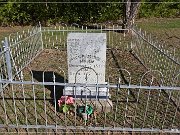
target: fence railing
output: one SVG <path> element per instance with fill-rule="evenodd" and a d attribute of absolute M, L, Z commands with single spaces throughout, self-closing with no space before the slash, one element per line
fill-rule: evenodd
<path fill-rule="evenodd" d="M 178 133 L 180 132 L 179 128 L 180 108 L 179 101 L 180 103 L 180 99 L 178 96 L 178 104 L 175 104 L 171 99 L 171 95 L 166 95 L 166 92 L 176 91 L 179 97 L 180 91 L 180 87 L 176 87 L 177 80 L 174 81 L 174 86 L 170 87 L 161 85 L 154 85 L 156 80 L 153 76 L 149 77 L 148 75 L 152 72 L 159 73 L 156 71 L 149 71 L 142 75 L 139 85 L 134 85 L 130 84 L 126 85 L 121 83 L 122 78 L 120 76 L 114 84 L 79 84 L 81 83 L 71 84 L 63 81 L 59 83 L 59 75 L 53 71 L 50 73 L 46 71 L 42 71 L 41 74 L 34 71 L 25 71 L 20 73 L 22 81 L 15 80 L 9 81 L 3 78 L 0 83 L 6 83 L 10 84 L 9 88 L 2 88 L 5 90 L 1 92 L 1 98 L 0 102 L 1 106 L 0 124 L 0 128 L 4 128 L 8 130 L 15 128 L 20 132 L 23 128 L 28 131 L 37 131 L 35 132 L 45 131 L 48 129 L 54 129 L 56 133 L 59 129 L 74 130 L 93 130 L 124 131 L 155 132 Z M 112 107 L 110 112 L 102 111 L 97 111 L 95 105 L 99 105 L 106 108 L 106 104 L 103 106 L 101 102 L 109 103 L 108 99 L 100 100 L 95 98 L 90 100 L 88 98 L 84 98 L 81 104 L 75 96 L 74 98 L 76 102 L 73 103 L 74 107 L 71 111 L 62 113 L 61 106 L 59 106 L 58 101 L 61 97 L 62 92 L 65 87 L 73 87 L 75 92 L 80 87 L 84 87 L 85 92 L 87 87 L 91 87 L 97 89 L 97 93 L 100 88 L 107 88 L 107 94 L 109 91 L 111 95 L 110 100 L 112 100 Z M 83 106 L 90 105 L 93 109 L 94 113 L 85 120 L 77 110 L 79 105 Z M 33 78 L 28 81 L 23 77 L 27 77 L 27 72 Z M 42 76 L 42 81 L 40 82 L 36 80 L 38 76 Z M 150 83 L 146 83 L 148 79 Z M 148 84 L 150 85 L 143 85 Z"/>
<path fill-rule="evenodd" d="M 2 41 L 1 54 L 1 75 L 6 76 L 6 78 L 11 80 L 14 79 L 15 75 L 19 77 L 18 73 L 27 65 L 33 60 L 36 55 L 38 55 L 43 48 L 41 29 L 41 26 L 37 26 L 27 30 L 20 33 L 17 32 L 16 34 L 10 34 L 9 37 Z"/>
<path fill-rule="evenodd" d="M 108 24 L 103 26 L 98 26 L 100 25 L 88 27 L 89 26 L 82 26 L 76 25 L 68 26 L 65 24 L 62 25 L 58 27 L 48 28 L 42 28 L 43 40 L 45 49 L 46 48 L 53 48 L 62 49 L 66 49 L 67 41 L 67 34 L 76 32 L 77 33 L 106 33 L 107 37 L 107 48 L 115 48 L 121 46 L 122 48 L 126 48 L 129 41 L 128 40 L 128 36 L 125 36 L 127 35 L 121 33 L 121 31 L 126 30 L 128 31 L 128 29 L 122 29 L 121 26 L 117 25 L 112 25 Z"/>
<path fill-rule="evenodd" d="M 156 40 L 150 35 L 152 34 L 147 34 L 140 29 L 139 29 L 136 27 L 135 26 L 132 30 L 134 34 L 133 39 L 131 43 L 131 48 L 135 53 L 136 55 L 148 69 L 154 70 L 158 70 L 163 73 L 165 81 L 164 84 L 167 85 L 172 85 L 173 79 L 180 71 L 180 64 L 179 60 L 178 51 L 176 53 L 175 49 L 168 51 L 168 48 L 165 48 L 165 45 L 163 45 Z"/>
<path fill-rule="evenodd" d="M 132 29 L 134 36 L 132 37 L 119 32 L 123 30 L 117 25 L 110 25 L 102 26 L 95 29 L 84 26 L 77 26 L 70 27 L 62 24 L 62 26 L 53 28 L 41 28 L 41 26 L 36 27 L 31 30 L 24 31 L 21 33 L 12 34 L 4 40 L 3 44 L 0 48 L 0 64 L 1 62 L 0 75 L 0 131 L 14 131 L 19 132 L 24 131 L 29 132 L 33 131 L 38 132 L 46 132 L 50 130 L 58 131 L 59 130 L 77 130 L 127 131 L 180 133 L 180 69 L 180 65 L 175 52 L 167 52 L 164 47 L 155 42 L 151 37 L 137 28 Z M 29 65 L 44 49 L 66 50 L 67 40 L 67 34 L 70 32 L 106 32 L 107 36 L 107 47 L 110 51 L 111 57 L 107 57 L 110 62 L 107 61 L 107 67 L 106 80 L 107 84 L 95 84 L 67 83 L 67 65 L 65 64 L 61 67 L 57 69 L 51 67 L 54 71 L 49 71 L 46 65 L 42 71 L 31 69 Z M 73 98 L 76 100 L 73 104 L 74 108 L 70 112 L 62 111 L 58 102 L 63 94 L 63 90 L 67 87 L 72 87 L 75 92 L 79 87 L 83 87 L 86 95 L 82 103 L 79 103 L 76 94 Z M 145 69 L 140 76 L 140 73 L 133 75 L 132 72 L 139 72 L 135 70 L 130 71 L 123 69 L 118 64 L 118 56 L 124 52 L 129 53 L 130 52 L 139 62 L 137 68 L 144 65 Z M 95 88 L 97 92 L 102 88 L 106 88 L 106 92 L 109 97 L 104 99 L 103 103 L 98 99 L 88 100 L 86 91 L 90 87 Z M 91 106 L 93 110 L 93 114 L 85 119 L 78 111 L 78 106 L 85 106 L 87 105 Z M 112 102 L 112 107 L 110 112 L 103 111 L 97 112 L 96 104 L 106 108 L 110 98 Z M 126 49 L 130 44 L 130 50 Z"/>

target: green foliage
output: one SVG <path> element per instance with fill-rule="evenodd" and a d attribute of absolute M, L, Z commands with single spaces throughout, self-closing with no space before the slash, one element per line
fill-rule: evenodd
<path fill-rule="evenodd" d="M 117 20 L 122 18 L 123 12 L 123 3 L 111 3 L 107 0 L 103 0 L 108 3 L 81 3 L 82 0 L 76 0 L 72 1 L 78 3 L 50 3 L 51 2 L 55 2 L 55 0 L 39 0 L 39 2 L 44 2 L 43 3 L 18 3 L 14 3 L 10 0 L 7 1 L 9 2 L 5 3 L 0 3 L 0 25 L 27 25 L 37 23 L 40 21 L 43 25 L 54 24 L 60 22 L 73 23 L 75 22 L 81 24 L 87 22 L 103 22 L 111 20 Z M 151 3 L 152 0 L 143 0 L 141 1 L 146 3 L 142 3 L 138 14 L 140 18 L 145 17 L 178 17 L 180 14 L 180 3 L 178 3 L 178 0 L 157 0 L 161 3 Z M 90 2 L 93 0 L 85 0 L 82 2 Z M 96 0 L 96 2 L 103 2 L 100 0 Z M 112 0 L 115 2 L 119 2 L 119 0 Z M 28 1 L 22 0 L 20 1 L 22 2 L 26 2 Z M 165 3 L 165 2 L 169 2 L 170 3 Z M 64 2 L 64 0 L 60 1 Z"/>
<path fill-rule="evenodd" d="M 73 105 L 63 104 L 60 108 L 60 112 L 66 113 L 70 111 L 74 111 L 74 107 L 75 108 Z"/>
<path fill-rule="evenodd" d="M 144 0 L 142 1 L 146 3 L 142 3 L 141 6 L 139 13 L 139 16 L 140 18 L 145 17 L 178 17 L 180 14 L 180 3 L 178 3 L 178 0 L 161 0 L 157 1 L 160 3 L 151 3 L 151 0 Z"/>
<path fill-rule="evenodd" d="M 103 22 L 109 20 L 116 20 L 121 18 L 122 14 L 122 12 L 123 4 L 119 4 L 114 3 L 110 4 L 107 4 L 103 7 L 101 9 L 99 13 L 99 21 Z"/>

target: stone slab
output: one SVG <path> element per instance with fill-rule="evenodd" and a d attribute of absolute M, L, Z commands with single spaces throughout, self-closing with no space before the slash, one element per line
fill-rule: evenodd
<path fill-rule="evenodd" d="M 68 65 L 68 83 L 76 83 L 95 84 L 106 84 L 105 79 L 106 56 L 106 33 L 69 33 L 67 39 L 67 45 Z M 86 93 L 86 91 L 88 91 L 89 95 L 94 96 L 97 94 L 102 97 L 102 96 L 106 95 L 107 89 L 105 88 L 100 88 L 98 91 L 100 93 L 96 93 L 97 89 L 92 87 L 86 87 L 86 89 L 82 88 L 76 88 L 78 96 L 79 95 L 83 95 L 80 93 Z M 69 95 L 73 95 L 75 94 L 73 90 L 72 89 L 74 88 L 67 88 L 69 87 L 65 88 L 64 94 Z"/>
<path fill-rule="evenodd" d="M 106 33 L 69 33 L 67 39 L 67 44 L 68 64 L 68 79 L 69 83 L 97 83 L 101 84 L 105 83 L 105 73 L 106 53 Z M 81 69 L 85 67 L 89 67 L 86 69 Z"/>

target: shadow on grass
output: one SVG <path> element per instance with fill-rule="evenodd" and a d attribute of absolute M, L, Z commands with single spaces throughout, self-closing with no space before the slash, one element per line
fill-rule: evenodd
<path fill-rule="evenodd" d="M 68 81 L 64 79 L 64 77 L 52 71 L 45 71 L 47 72 L 39 71 L 33 71 L 35 70 L 32 71 L 33 75 L 34 79 L 35 79 L 40 82 L 52 82 L 56 83 L 54 82 L 63 83 Z M 52 100 L 49 101 L 55 106 L 56 103 L 56 108 L 57 106 L 56 110 L 59 110 L 58 103 L 58 101 L 63 94 L 63 92 L 64 86 L 56 85 L 44 85 L 44 87 L 48 89 L 49 91 L 50 89 L 51 94 L 50 92 L 50 96 Z"/>
<path fill-rule="evenodd" d="M 122 70 L 122 68 L 118 61 L 116 56 L 115 55 L 114 51 L 112 50 L 111 49 L 111 54 L 116 66 L 119 70 L 119 75 L 120 73 L 121 78 L 124 82 L 127 86 L 130 82 L 126 79 L 126 78 Z M 137 99 L 135 95 L 131 89 L 129 89 L 130 94 L 133 98 L 133 100 L 128 102 L 130 102 L 133 103 L 137 103 Z M 128 101 L 120 101 L 122 102 L 126 102 Z"/>

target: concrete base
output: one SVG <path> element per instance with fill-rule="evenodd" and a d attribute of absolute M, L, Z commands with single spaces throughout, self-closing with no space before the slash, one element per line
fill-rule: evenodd
<path fill-rule="evenodd" d="M 99 99 L 104 99 L 109 98 L 109 89 L 105 88 L 100 88 L 96 89 L 95 87 L 66 87 L 63 92 L 63 95 L 67 95 L 70 96 L 75 97 L 76 94 L 76 98 L 86 98 L 95 99 L 97 95 L 98 100 Z"/>
<path fill-rule="evenodd" d="M 86 104 L 91 105 L 92 105 L 93 109 L 97 112 L 107 112 L 105 113 L 110 112 L 111 112 L 112 108 L 113 110 L 113 105 L 111 100 L 107 99 L 108 100 L 104 99 L 97 99 L 99 100 L 91 99 L 92 100 L 88 99 L 86 101 L 81 99 L 76 99 L 76 104 L 80 106 L 82 106 Z"/>

